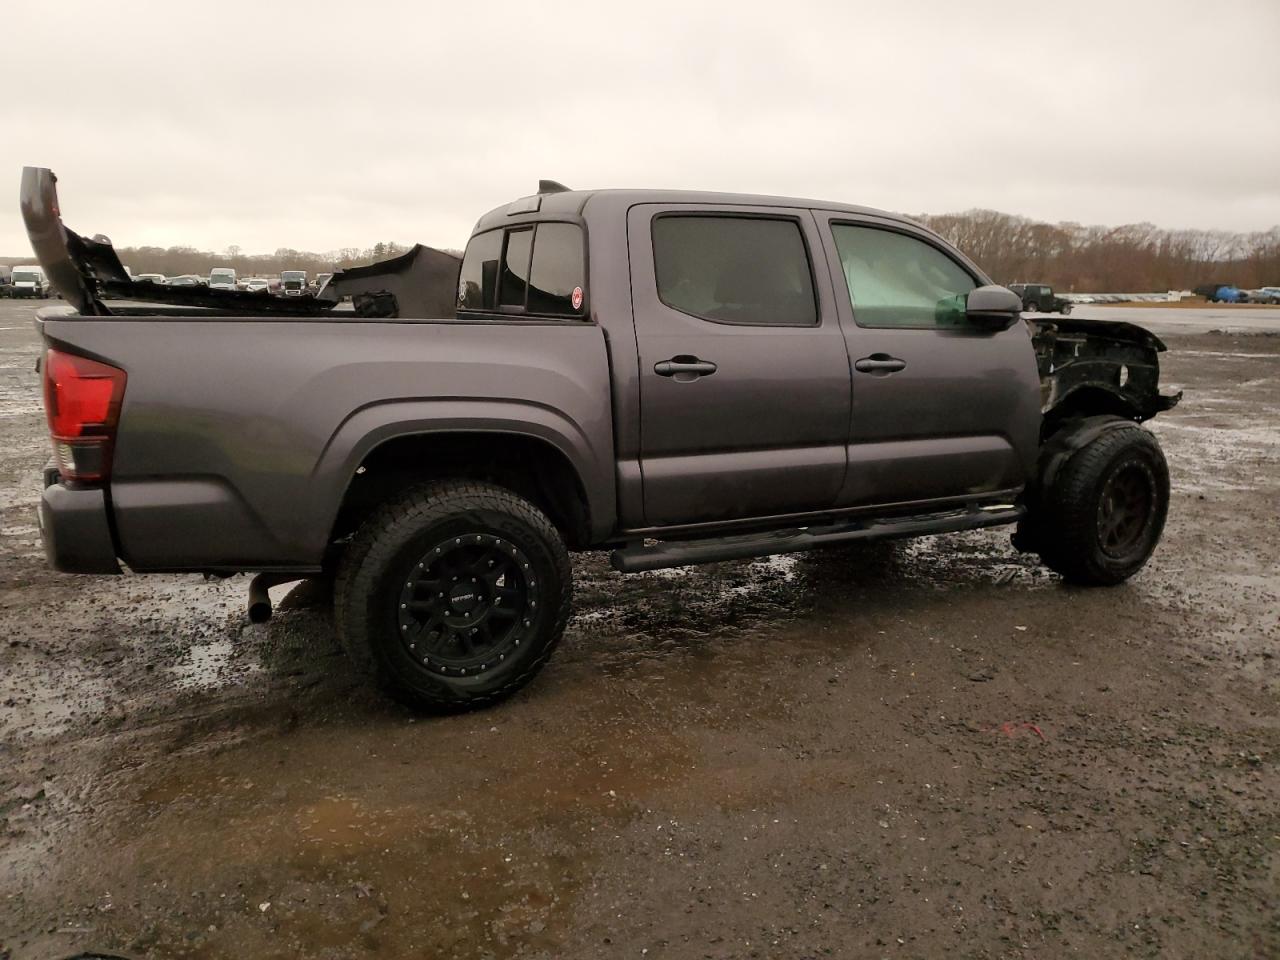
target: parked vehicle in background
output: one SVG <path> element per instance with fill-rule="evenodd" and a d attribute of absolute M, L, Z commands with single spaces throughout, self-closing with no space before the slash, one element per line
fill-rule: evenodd
<path fill-rule="evenodd" d="M 8 298 L 9 294 L 9 288 L 12 281 L 12 268 L 4 264 L 0 264 L 0 298 Z"/>
<path fill-rule="evenodd" d="M 1253 290 L 1248 292 L 1248 302 L 1252 303 L 1269 304 L 1280 304 L 1280 287 L 1269 286 Z"/>
<path fill-rule="evenodd" d="M 11 281 L 8 287 L 8 295 L 12 298 L 31 298 L 46 299 L 52 294 L 43 267 L 36 265 L 19 265 L 12 268 Z"/>
<path fill-rule="evenodd" d="M 243 280 L 243 289 L 248 292 L 266 293 L 270 293 L 270 286 L 269 282 L 266 278 L 254 277 Z"/>
<path fill-rule="evenodd" d="M 305 271 L 295 270 L 285 270 L 280 273 L 281 291 L 286 296 L 301 296 L 307 293 L 307 275 Z"/>
<path fill-rule="evenodd" d="M 1050 285 L 1030 283 L 1012 283 L 1009 288 L 1021 298 L 1024 312 L 1060 313 L 1066 315 L 1070 313 L 1072 306 L 1070 302 L 1057 296 Z"/>
<path fill-rule="evenodd" d="M 194 275 L 179 275 L 167 278 L 164 285 L 172 287 L 194 287 L 207 285 L 204 278 Z"/>
<path fill-rule="evenodd" d="M 54 462 L 45 472 L 39 522 L 50 564 L 69 573 L 163 572 L 258 573 L 250 587 L 250 618 L 270 616 L 269 586 L 311 576 L 333 577 L 336 631 L 353 663 L 406 703 L 435 710 L 485 706 L 523 687 L 550 658 L 571 612 L 571 550 L 611 549 L 614 567 L 629 572 L 769 555 L 861 540 L 915 536 L 1017 523 L 1014 543 L 1075 584 L 1119 584 L 1142 568 L 1160 538 L 1169 501 L 1169 470 L 1156 438 L 1139 425 L 1179 401 L 1158 391 L 1160 339 L 1133 324 L 1069 318 L 1020 321 L 1021 301 L 938 235 L 900 216 L 855 206 L 771 197 L 655 190 L 570 191 L 555 183 L 481 216 L 462 259 L 418 245 L 398 258 L 335 273 L 322 297 L 251 297 L 237 291 L 154 291 L 165 311 L 112 310 L 100 297 L 119 285 L 108 242 L 92 247 L 62 223 L 51 170 L 26 168 L 20 197 L 30 240 L 71 305 L 37 314 Z"/>
<path fill-rule="evenodd" d="M 236 271 L 232 268 L 218 267 L 211 269 L 208 280 L 208 286 L 212 289 L 225 289 L 236 290 Z"/>
<path fill-rule="evenodd" d="M 1232 285 L 1224 285 L 1218 287 L 1208 298 L 1210 302 L 1229 303 L 1240 303 L 1247 302 L 1247 296 L 1244 291 Z"/>
<path fill-rule="evenodd" d="M 324 288 L 325 285 L 333 275 L 331 272 L 322 272 L 317 274 L 312 283 L 313 288 L 318 291 Z"/>
<path fill-rule="evenodd" d="M 152 283 L 162 285 L 166 283 L 166 279 L 164 275 L 155 273 L 145 273 L 132 276 L 133 281 L 137 283 Z"/>

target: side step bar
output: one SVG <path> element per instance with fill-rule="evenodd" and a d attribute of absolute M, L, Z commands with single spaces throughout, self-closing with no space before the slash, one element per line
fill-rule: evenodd
<path fill-rule="evenodd" d="M 853 520 L 827 525 L 795 528 L 711 539 L 660 542 L 650 545 L 638 544 L 615 550 L 609 558 L 615 570 L 628 573 L 713 562 L 766 556 L 861 540 L 893 539 L 961 531 L 1016 522 L 1026 513 L 1022 506 L 999 505 L 948 511 L 941 513 L 869 520 Z"/>

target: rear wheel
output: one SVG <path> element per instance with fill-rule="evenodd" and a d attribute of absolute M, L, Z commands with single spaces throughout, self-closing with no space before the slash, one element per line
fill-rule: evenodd
<path fill-rule="evenodd" d="M 1060 312 L 1063 316 L 1070 315 L 1073 306 L 1069 303 L 1065 303 L 1061 307 Z"/>
<path fill-rule="evenodd" d="M 1030 301 L 1023 304 L 1023 312 L 1039 312 L 1039 304 L 1034 301 Z"/>
<path fill-rule="evenodd" d="M 1128 579 L 1146 563 L 1161 536 L 1169 505 L 1169 478 L 1166 460 L 1154 436 L 1135 424 L 1110 429 L 1074 453 L 1059 472 L 1050 489 L 1043 491 L 1034 515 L 1029 520 L 1034 526 L 1035 548 L 1045 564 L 1071 582 L 1092 585 L 1114 585 Z"/>
<path fill-rule="evenodd" d="M 343 557 L 335 592 L 336 623 L 341 641 L 354 662 L 373 674 L 390 694 L 413 707 L 440 711 L 473 708 L 498 701 L 524 686 L 546 662 L 563 632 L 570 608 L 571 570 L 565 544 L 552 524 L 535 506 L 504 488 L 465 480 L 424 485 L 383 508 L 362 526 Z"/>

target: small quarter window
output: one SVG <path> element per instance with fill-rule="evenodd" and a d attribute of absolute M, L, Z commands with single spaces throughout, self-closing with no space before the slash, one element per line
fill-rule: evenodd
<path fill-rule="evenodd" d="M 652 230 L 658 296 L 668 307 L 709 320 L 750 325 L 813 326 L 818 321 L 809 259 L 799 224 L 792 220 L 725 216 L 668 215 L 654 219 Z"/>
<path fill-rule="evenodd" d="M 458 305 L 460 310 L 493 310 L 496 304 L 498 270 L 503 240 L 503 231 L 495 230 L 474 236 L 468 244 L 460 270 Z"/>
<path fill-rule="evenodd" d="M 530 257 L 533 244 L 533 229 L 508 231 L 500 284 L 499 305 L 524 307 L 527 290 Z"/>
<path fill-rule="evenodd" d="M 527 307 L 529 313 L 571 316 L 581 313 L 582 304 L 580 292 L 578 308 L 573 307 L 573 290 L 585 286 L 582 233 L 578 226 L 569 223 L 547 222 L 537 226 L 531 265 Z"/>
<path fill-rule="evenodd" d="M 960 326 L 964 321 L 966 296 L 977 286 L 974 278 L 941 250 L 917 238 L 889 230 L 845 224 L 834 224 L 832 229 L 847 284 L 856 323 L 863 327 L 890 328 L 927 328 Z"/>

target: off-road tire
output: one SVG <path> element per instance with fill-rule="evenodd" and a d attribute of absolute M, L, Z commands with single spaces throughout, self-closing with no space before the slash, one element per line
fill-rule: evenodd
<path fill-rule="evenodd" d="M 443 481 L 416 487 L 376 511 L 357 531 L 341 559 L 335 586 L 335 624 L 338 636 L 351 661 L 397 700 L 413 708 L 434 712 L 451 712 L 487 706 L 509 696 L 529 682 L 549 659 L 563 632 L 571 608 L 572 574 L 567 549 L 557 529 L 537 507 L 503 487 L 472 481 Z M 505 551 L 528 578 L 524 600 L 527 615 L 516 639 L 475 672 L 442 676 L 439 658 L 428 669 L 409 648 L 409 634 L 403 635 L 402 590 L 439 545 L 461 544 L 464 538 L 484 539 L 487 548 Z"/>
<path fill-rule="evenodd" d="M 1159 541 L 1169 506 L 1169 476 L 1166 460 L 1155 436 L 1135 423 L 1108 430 L 1072 454 L 1058 472 L 1049 489 L 1042 491 L 1034 519 L 1036 548 L 1043 562 L 1069 582 L 1085 585 L 1113 585 L 1123 582 L 1143 567 Z M 1141 491 L 1140 502 L 1132 511 L 1131 535 L 1108 547 L 1106 533 L 1118 499 L 1113 494 L 1122 482 Z"/>
<path fill-rule="evenodd" d="M 1022 312 L 1027 313 L 1033 313 L 1040 312 L 1040 308 L 1038 303 L 1034 301 L 1024 303 Z"/>
<path fill-rule="evenodd" d="M 1069 302 L 1065 304 L 1064 303 L 1060 309 L 1061 315 L 1066 316 L 1070 314 L 1072 310 L 1072 306 Z"/>

